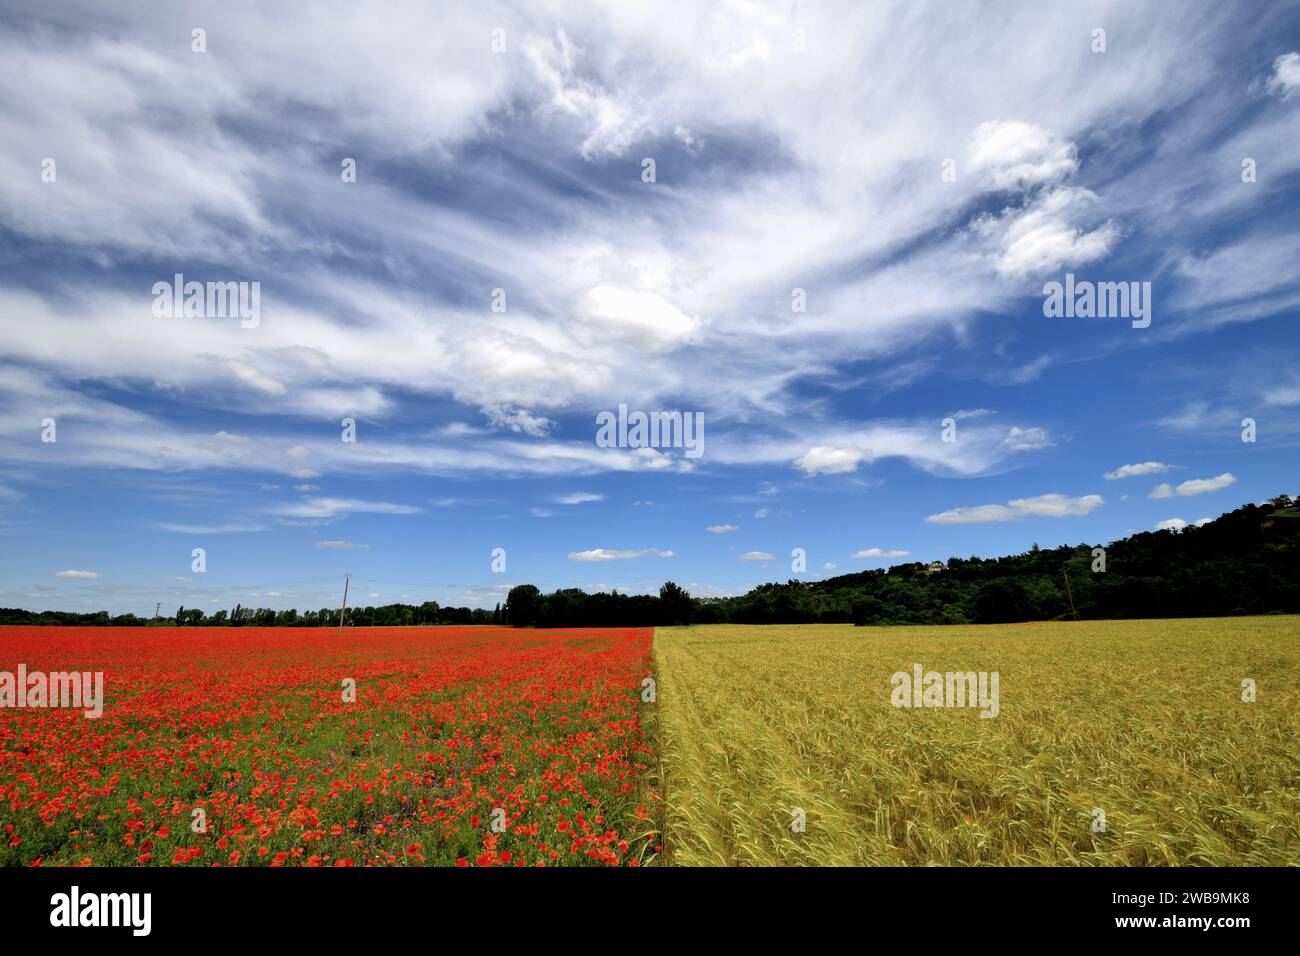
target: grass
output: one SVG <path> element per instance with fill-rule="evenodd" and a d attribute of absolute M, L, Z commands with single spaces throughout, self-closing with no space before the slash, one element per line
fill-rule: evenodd
<path fill-rule="evenodd" d="M 667 864 L 686 865 L 1298 865 L 1300 854 L 1300 617 L 1044 623 L 998 626 L 855 628 L 845 625 L 746 626 L 728 625 L 658 629 L 655 641 Z M 1000 672 L 1000 715 L 986 720 L 970 709 L 892 707 L 890 676 L 919 662 L 928 670 Z M 1242 678 L 1256 680 L 1257 702 L 1242 702 Z M 806 812 L 806 832 L 791 832 L 792 810 Z M 1094 807 L 1105 812 L 1105 832 L 1094 832 Z"/>

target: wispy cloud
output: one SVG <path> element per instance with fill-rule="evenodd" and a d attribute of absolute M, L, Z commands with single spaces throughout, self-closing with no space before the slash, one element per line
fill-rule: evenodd
<path fill-rule="evenodd" d="M 994 523 L 1020 520 L 1029 517 L 1060 517 L 1086 515 L 1103 504 L 1103 496 L 1095 494 L 1073 497 L 1058 493 L 1050 493 L 1030 498 L 1014 499 L 1006 503 L 959 507 L 925 517 L 927 522 L 938 524 Z"/>
<path fill-rule="evenodd" d="M 1173 466 L 1155 461 L 1149 461 L 1141 463 L 1124 465 L 1114 470 L 1106 472 L 1104 476 L 1106 480 L 1114 480 L 1143 475 L 1161 473 L 1169 471 Z"/>
<path fill-rule="evenodd" d="M 156 522 L 153 526 L 160 530 L 175 533 L 198 535 L 251 533 L 265 530 L 265 525 L 252 523 L 220 524 L 216 525 L 163 522 Z"/>
<path fill-rule="evenodd" d="M 586 492 L 577 492 L 562 496 L 556 499 L 557 503 L 564 505 L 577 505 L 585 503 L 603 501 L 605 496 L 602 494 Z"/>
<path fill-rule="evenodd" d="M 421 510 L 414 506 L 378 501 L 370 501 L 358 499 L 325 497 L 309 497 L 300 502 L 282 504 L 272 509 L 270 513 L 291 518 L 332 518 L 343 517 L 353 513 L 403 515 L 416 514 Z"/>
<path fill-rule="evenodd" d="M 1273 64 L 1274 69 L 1266 84 L 1266 91 L 1283 99 L 1287 99 L 1291 96 L 1300 92 L 1300 52 L 1289 52 L 1277 57 Z"/>
<path fill-rule="evenodd" d="M 1202 479 L 1190 479 L 1175 486 L 1165 483 L 1159 485 L 1151 491 L 1148 497 L 1155 499 L 1192 496 L 1213 492 L 1228 487 L 1238 481 L 1232 473 L 1224 473 L 1212 478 Z"/>
<path fill-rule="evenodd" d="M 584 562 L 600 562 L 618 560 L 628 560 L 648 556 L 670 558 L 674 556 L 673 551 L 648 548 L 637 550 L 615 550 L 598 548 L 579 552 L 572 552 L 568 554 L 569 560 Z"/>

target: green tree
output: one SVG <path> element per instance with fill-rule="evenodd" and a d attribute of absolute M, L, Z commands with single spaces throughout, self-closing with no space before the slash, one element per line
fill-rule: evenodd
<path fill-rule="evenodd" d="M 694 605 L 690 594 L 672 581 L 667 581 L 662 586 L 659 593 L 659 598 L 663 619 L 672 625 L 689 625 L 693 618 Z"/>
<path fill-rule="evenodd" d="M 515 627 L 535 626 L 541 610 L 541 593 L 535 585 L 525 584 L 512 588 L 508 594 L 503 611 L 506 621 Z"/>

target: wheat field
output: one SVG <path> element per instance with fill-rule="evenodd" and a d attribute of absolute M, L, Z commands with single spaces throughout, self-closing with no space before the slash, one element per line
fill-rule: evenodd
<path fill-rule="evenodd" d="M 846 625 L 660 627 L 655 639 L 667 863 L 688 865 L 1298 865 L 1300 855 L 1300 617 L 1039 623 L 992 626 L 857 628 Z M 891 675 L 920 664 L 927 670 L 999 672 L 1000 708 L 992 719 L 970 708 L 902 708 L 891 704 Z M 1256 700 L 1243 702 L 1243 680 L 1255 681 Z M 797 811 L 803 810 L 804 828 L 796 833 Z"/>

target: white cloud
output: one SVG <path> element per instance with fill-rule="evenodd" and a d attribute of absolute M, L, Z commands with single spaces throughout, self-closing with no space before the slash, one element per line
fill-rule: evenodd
<path fill-rule="evenodd" d="M 1165 530 L 1180 531 L 1187 527 L 1187 523 L 1184 519 L 1178 518 L 1171 518 L 1158 522 L 1155 526 L 1154 530 L 1159 531 Z"/>
<path fill-rule="evenodd" d="M 1057 493 L 1052 493 L 1024 499 L 1014 499 L 1009 502 L 1010 506 L 1021 510 L 1027 514 L 1038 516 L 1057 517 L 1086 515 L 1103 504 L 1103 497 L 1096 494 L 1072 497 Z"/>
<path fill-rule="evenodd" d="M 1120 237 L 1119 225 L 1112 220 L 1098 224 L 1092 210 L 1100 198 L 1088 189 L 1064 183 L 1080 169 L 1075 145 L 1053 132 L 1023 121 L 994 121 L 981 124 L 970 137 L 968 165 L 974 177 L 996 191 L 1018 191 L 1023 198 L 1020 205 L 1006 207 L 998 214 L 984 213 L 970 223 L 970 235 L 981 243 L 998 276 L 1014 280 L 1097 261 L 1108 255 Z M 1020 373 L 1033 376 L 1032 369 Z"/>
<path fill-rule="evenodd" d="M 925 517 L 926 522 L 942 524 L 989 523 L 1011 521 L 1024 517 L 1024 513 L 1005 505 L 991 504 L 975 506 L 963 506 Z"/>
<path fill-rule="evenodd" d="M 322 497 L 308 497 L 299 502 L 284 504 L 271 509 L 271 513 L 285 517 L 296 518 L 332 518 L 341 517 L 354 513 L 387 514 L 415 514 L 421 510 L 417 507 L 392 503 L 346 498 Z"/>
<path fill-rule="evenodd" d="M 244 362 L 234 359 L 226 359 L 223 364 L 230 372 L 235 379 L 257 391 L 276 397 L 283 396 L 288 392 L 285 385 L 252 366 Z"/>
<path fill-rule="evenodd" d="M 846 473 L 855 471 L 864 458 L 868 458 L 868 453 L 858 448 L 838 448 L 827 446 L 817 446 L 812 448 L 794 462 L 795 466 L 809 475 Z"/>
<path fill-rule="evenodd" d="M 605 496 L 603 494 L 584 492 L 576 492 L 574 493 L 562 496 L 556 499 L 557 503 L 565 505 L 576 505 L 586 503 L 603 501 Z"/>
<path fill-rule="evenodd" d="M 568 559 L 583 562 L 598 562 L 633 559 L 648 556 L 670 558 L 674 556 L 673 551 L 648 548 L 637 550 L 615 550 L 598 548 L 585 551 L 568 553 Z"/>
<path fill-rule="evenodd" d="M 1093 494 L 1076 497 L 1071 497 L 1058 493 L 1050 493 L 1029 498 L 1014 499 L 1005 504 L 994 504 L 959 507 L 926 517 L 927 522 L 941 524 L 993 523 L 1020 520 L 1026 517 L 1061 517 L 1086 515 L 1103 504 L 1102 496 Z"/>
<path fill-rule="evenodd" d="M 705 530 L 711 533 L 720 534 L 728 533 L 738 530 L 737 526 L 730 524 L 718 524 L 707 527 Z"/>
<path fill-rule="evenodd" d="M 972 133 L 968 149 L 968 166 L 971 173 L 986 180 L 989 186 L 999 190 L 1018 189 L 1056 182 L 1076 172 L 1079 166 L 1076 148 L 1053 133 L 1028 123 L 1017 121 L 992 121 L 983 123 Z"/>
<path fill-rule="evenodd" d="M 1079 267 L 1102 259 L 1110 253 L 1120 238 L 1118 223 L 1105 222 L 1093 227 L 1086 226 L 1098 197 L 1088 189 L 1064 186 L 1049 190 L 1021 207 L 1004 209 L 999 215 L 985 215 L 972 222 L 972 234 L 990 243 L 994 267 L 1000 276 L 1015 279 L 1055 272 L 1065 267 Z"/>
<path fill-rule="evenodd" d="M 97 572 L 82 570 L 64 570 L 55 572 L 55 576 L 59 578 L 74 579 L 99 579 L 102 575 Z"/>
<path fill-rule="evenodd" d="M 1177 496 L 1184 497 L 1213 492 L 1228 487 L 1237 481 L 1236 477 L 1230 473 L 1224 473 L 1212 478 L 1202 479 L 1190 479 L 1175 486 L 1165 483 L 1156 486 L 1148 496 L 1153 499 L 1162 499 Z"/>
<path fill-rule="evenodd" d="M 539 86 L 549 97 L 538 107 L 544 111 L 564 114 L 576 120 L 584 136 L 580 148 L 581 154 L 588 159 L 623 153 L 647 126 L 647 118 L 617 96 L 607 92 L 596 79 L 579 75 L 577 64 L 580 51 L 561 27 L 552 38 L 530 34 L 523 43 L 523 52 Z"/>
<path fill-rule="evenodd" d="M 1266 92 L 1286 99 L 1300 90 L 1300 53 L 1290 52 L 1279 56 L 1274 61 L 1274 70 L 1266 85 Z"/>
<path fill-rule="evenodd" d="M 1044 429 L 1037 427 L 1021 428 L 1013 425 L 1009 430 L 1004 442 L 1007 447 L 1014 451 L 1036 450 L 1052 446 L 1053 443 Z"/>
<path fill-rule="evenodd" d="M 745 562 L 754 562 L 775 560 L 775 556 L 769 553 L 760 551 L 749 551 L 738 556 L 738 560 Z"/>
<path fill-rule="evenodd" d="M 218 442 L 226 443 L 234 445 L 246 445 L 252 441 L 250 437 L 229 433 L 221 429 L 212 435 L 213 439 Z"/>
<path fill-rule="evenodd" d="M 1192 496 L 1220 490 L 1234 484 L 1237 480 L 1235 476 L 1230 473 L 1224 473 L 1215 477 L 1206 479 L 1193 479 L 1180 483 L 1176 489 L 1176 494 L 1180 496 Z"/>
<path fill-rule="evenodd" d="M 1288 406 L 1300 404 L 1300 383 L 1291 383 L 1278 385 L 1270 388 L 1265 392 L 1263 399 L 1266 404 L 1273 406 Z"/>
<path fill-rule="evenodd" d="M 1195 521 L 1194 525 L 1199 528 L 1212 523 L 1216 519 L 1209 517 L 1204 517 Z"/>
<path fill-rule="evenodd" d="M 251 533 L 265 530 L 262 524 L 244 523 L 213 525 L 158 522 L 153 525 L 160 530 L 176 533 L 199 535 L 236 533 Z"/>
<path fill-rule="evenodd" d="M 312 546 L 316 549 L 329 550 L 339 550 L 368 549 L 370 545 L 357 544 L 344 540 L 323 540 L 317 542 Z"/>
<path fill-rule="evenodd" d="M 1106 472 L 1104 476 L 1106 480 L 1115 480 L 1135 476 L 1140 476 L 1150 474 L 1163 473 L 1171 470 L 1172 466 L 1167 464 L 1155 461 L 1148 461 L 1141 463 L 1123 465 L 1115 470 Z"/>
<path fill-rule="evenodd" d="M 555 423 L 545 417 L 532 415 L 527 411 L 507 403 L 484 406 L 481 410 L 493 427 L 500 428 L 529 435 L 533 437 L 544 437 L 554 428 Z"/>
<path fill-rule="evenodd" d="M 856 559 L 895 558 L 907 557 L 911 553 L 906 550 L 883 550 L 877 547 L 856 551 L 849 556 Z"/>
<path fill-rule="evenodd" d="M 605 284 L 588 290 L 580 304 L 577 313 L 579 341 L 588 342 L 603 339 L 618 341 L 653 352 L 668 352 L 692 340 L 700 330 L 701 322 L 687 315 L 660 295 L 651 291 L 620 289 Z"/>
<path fill-rule="evenodd" d="M 752 516 L 756 519 L 764 519 L 768 517 L 770 513 L 770 509 L 766 506 L 758 508 Z"/>

